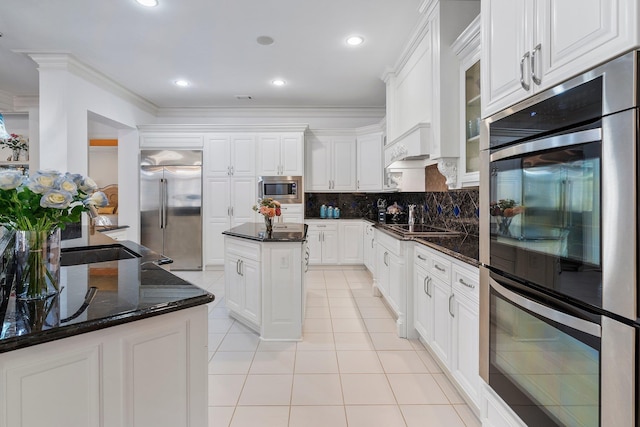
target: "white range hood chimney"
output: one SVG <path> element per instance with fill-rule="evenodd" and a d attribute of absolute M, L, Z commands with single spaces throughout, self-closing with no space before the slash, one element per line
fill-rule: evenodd
<path fill-rule="evenodd" d="M 394 162 L 402 161 L 407 162 L 418 161 L 422 162 L 424 168 L 424 160 L 429 159 L 430 149 L 431 131 L 429 123 L 419 123 L 395 139 L 389 144 L 385 146 L 384 153 L 385 167 L 390 168 Z"/>

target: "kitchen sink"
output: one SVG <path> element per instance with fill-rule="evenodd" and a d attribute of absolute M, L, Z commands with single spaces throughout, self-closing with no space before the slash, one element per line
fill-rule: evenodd
<path fill-rule="evenodd" d="M 427 237 L 435 237 L 456 236 L 462 234 L 458 232 L 422 224 L 408 225 L 410 224 L 392 224 L 387 226 L 388 228 L 405 236 L 420 237 L 418 236 Z"/>
<path fill-rule="evenodd" d="M 104 262 L 138 258 L 142 256 L 119 244 L 107 245 L 62 249 L 61 256 L 61 266 L 68 266 Z"/>

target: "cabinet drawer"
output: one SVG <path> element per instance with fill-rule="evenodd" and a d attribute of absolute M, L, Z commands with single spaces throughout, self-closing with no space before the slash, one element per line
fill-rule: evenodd
<path fill-rule="evenodd" d="M 253 260 L 258 261 L 260 260 L 260 245 L 258 244 L 242 241 L 233 238 L 225 237 L 225 251 L 227 254 L 231 254 L 239 256 L 244 258 Z"/>
<path fill-rule="evenodd" d="M 451 262 L 443 258 L 439 257 L 435 255 L 431 255 L 431 258 L 429 272 L 435 277 L 440 279 L 446 283 L 450 283 L 451 279 L 451 272 L 452 266 Z"/>
<path fill-rule="evenodd" d="M 283 204 L 285 203 L 281 204 L 281 211 L 284 215 L 285 213 L 289 214 L 302 214 L 303 212 L 303 205 L 301 204 Z"/>
<path fill-rule="evenodd" d="M 454 267 L 453 274 L 453 289 L 455 293 L 463 294 L 475 301 L 479 301 L 479 271 L 476 275 L 473 271 L 468 271 L 455 267 Z"/>
<path fill-rule="evenodd" d="M 426 271 L 430 271 L 431 267 L 432 259 L 431 255 L 426 251 L 422 249 L 416 244 L 414 251 L 414 266 L 423 268 Z"/>
<path fill-rule="evenodd" d="M 328 222 L 320 223 L 306 222 L 308 226 L 308 231 L 337 231 L 338 227 L 338 223 L 334 221 L 326 221 Z"/>

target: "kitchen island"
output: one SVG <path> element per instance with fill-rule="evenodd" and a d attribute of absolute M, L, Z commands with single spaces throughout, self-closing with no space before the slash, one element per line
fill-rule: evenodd
<path fill-rule="evenodd" d="M 306 251 L 306 240 L 307 226 L 303 224 L 284 223 L 275 225 L 272 233 L 267 233 L 264 224 L 256 223 L 246 223 L 223 232 L 225 239 L 225 292 L 226 304 L 231 316 L 257 332 L 263 340 L 284 340 L 297 341 L 302 339 L 302 324 L 304 317 L 304 308 L 305 294 L 304 275 L 308 262 L 308 255 Z"/>
<path fill-rule="evenodd" d="M 0 318 L 3 324 L 0 336 L 0 427 L 56 425 L 75 426 L 207 426 L 207 303 L 213 301 L 214 296 L 166 271 L 159 265 L 169 261 L 163 256 L 130 241 L 117 242 L 105 236 L 93 246 L 73 247 L 87 242 L 82 239 L 64 241 L 60 278 L 62 291 L 52 299 L 51 309 L 44 319 L 36 319 L 15 296 L 6 269 L 0 273 Z M 0 231 L 0 254 L 7 254 L 12 248 L 12 233 Z M 126 259 L 100 261 L 102 249 L 128 254 Z"/>

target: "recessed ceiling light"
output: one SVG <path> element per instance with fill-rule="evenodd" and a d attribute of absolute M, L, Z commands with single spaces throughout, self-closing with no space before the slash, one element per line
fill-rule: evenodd
<path fill-rule="evenodd" d="M 256 40 L 258 44 L 263 45 L 270 45 L 274 43 L 274 39 L 272 37 L 268 36 L 258 36 Z"/>
<path fill-rule="evenodd" d="M 179 79 L 179 80 L 174 81 L 174 84 L 180 87 L 186 87 L 190 86 L 190 83 L 186 80 Z"/>
<path fill-rule="evenodd" d="M 349 36 L 346 40 L 346 43 L 351 46 L 357 46 L 363 43 L 364 42 L 364 38 L 361 36 L 355 35 L 351 35 L 353 36 Z"/>
<path fill-rule="evenodd" d="M 158 0 L 135 0 L 141 5 L 147 7 L 154 7 L 158 5 Z"/>
<path fill-rule="evenodd" d="M 287 83 L 284 80 L 280 79 L 274 79 L 272 82 L 273 85 L 278 86 L 283 86 Z"/>

